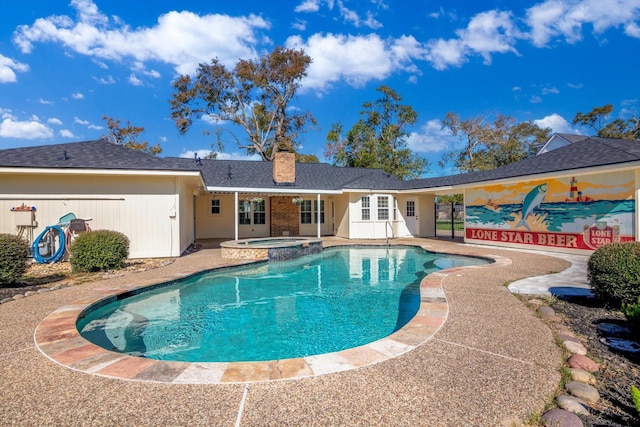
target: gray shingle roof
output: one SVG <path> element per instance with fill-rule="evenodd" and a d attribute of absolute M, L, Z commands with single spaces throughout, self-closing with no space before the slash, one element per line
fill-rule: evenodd
<path fill-rule="evenodd" d="M 622 165 L 626 163 L 640 162 L 640 141 L 595 137 L 584 137 L 575 142 L 560 148 L 510 164 L 493 170 L 474 172 L 435 178 L 420 179 L 404 182 L 404 189 L 430 188 L 457 185 L 528 176 L 546 173 L 576 170 L 600 166 L 617 165 Z"/>
<path fill-rule="evenodd" d="M 180 165 L 169 159 L 154 156 L 117 145 L 104 140 L 89 141 L 0 150 L 0 167 L 43 168 L 72 169 L 109 169 L 132 170 L 198 170 L 187 165 Z"/>
<path fill-rule="evenodd" d="M 296 180 L 294 184 L 286 185 L 279 185 L 274 182 L 272 176 L 272 162 L 206 159 L 202 159 L 199 167 L 202 172 L 204 181 L 208 187 L 225 188 L 247 188 L 276 189 L 289 188 L 293 190 L 316 190 L 337 191 L 343 189 L 358 189 L 393 190 L 401 188 L 404 183 L 380 169 L 350 168 L 342 168 L 323 163 L 296 163 Z M 191 159 L 175 158 L 171 160 L 181 164 L 197 164 Z"/>
<path fill-rule="evenodd" d="M 493 170 L 468 173 L 441 177 L 401 181 L 380 169 L 350 168 L 337 167 L 324 163 L 296 163 L 296 183 L 285 187 L 293 191 L 312 190 L 338 191 L 343 189 L 398 190 L 426 189 L 529 176 L 546 173 L 569 171 L 601 166 L 640 163 L 640 141 L 634 141 L 596 137 L 576 137 L 571 144 Z M 170 171 L 200 171 L 207 186 L 221 188 L 271 189 L 286 188 L 273 182 L 271 162 L 223 160 L 203 160 L 199 163 L 191 159 L 157 157 L 116 145 L 104 140 L 91 141 L 0 150 L 0 167 L 72 169 L 96 169 Z"/>

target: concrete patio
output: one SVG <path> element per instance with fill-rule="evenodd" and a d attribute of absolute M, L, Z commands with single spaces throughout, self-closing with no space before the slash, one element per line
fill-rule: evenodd
<path fill-rule="evenodd" d="M 73 370 L 52 361 L 41 353 L 34 343 L 34 333 L 40 322 L 56 310 L 75 301 L 92 300 L 104 294 L 105 290 L 167 281 L 186 274 L 233 263 L 220 257 L 220 250 L 213 242 L 165 267 L 65 288 L 0 305 L 0 378 L 2 385 L 0 416 L 4 425 L 134 425 L 138 426 L 177 425 L 255 426 L 274 425 L 353 425 L 504 426 L 515 425 L 540 412 L 553 395 L 560 380 L 561 353 L 548 327 L 504 285 L 519 279 L 561 271 L 569 267 L 571 262 L 555 256 L 425 239 L 396 239 L 393 243 L 415 244 L 437 251 L 504 257 L 510 261 L 504 264 L 444 272 L 441 282 L 448 304 L 448 314 L 443 326 L 428 340 L 407 353 L 382 362 L 346 371 L 297 379 L 243 383 L 203 384 L 184 384 L 110 378 Z M 324 245 L 357 243 L 329 237 Z"/>

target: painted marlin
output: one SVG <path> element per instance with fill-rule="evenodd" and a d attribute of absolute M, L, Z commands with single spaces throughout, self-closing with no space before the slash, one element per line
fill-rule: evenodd
<path fill-rule="evenodd" d="M 539 185 L 535 187 L 525 196 L 523 200 L 522 213 L 522 218 L 515 228 L 522 226 L 524 226 L 527 230 L 531 230 L 529 226 L 526 221 L 526 218 L 532 213 L 535 208 L 539 208 L 547 192 L 548 184 L 544 183 Z"/>

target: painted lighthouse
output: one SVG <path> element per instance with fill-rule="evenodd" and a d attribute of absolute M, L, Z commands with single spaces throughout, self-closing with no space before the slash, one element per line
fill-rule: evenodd
<path fill-rule="evenodd" d="M 587 196 L 583 196 L 582 192 L 578 190 L 578 182 L 575 177 L 572 177 L 570 181 L 570 187 L 569 196 L 565 200 L 565 202 L 588 202 L 593 201 L 593 198 Z"/>

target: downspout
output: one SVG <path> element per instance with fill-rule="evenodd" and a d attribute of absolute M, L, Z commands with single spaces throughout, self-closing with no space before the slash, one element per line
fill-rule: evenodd
<path fill-rule="evenodd" d="M 321 238 L 321 225 L 320 221 L 321 217 L 321 206 L 320 202 L 321 200 L 320 193 L 318 193 L 317 196 L 317 208 L 316 212 L 317 226 L 317 238 Z"/>
<path fill-rule="evenodd" d="M 235 236 L 234 240 L 239 240 L 239 213 L 238 209 L 239 199 L 239 193 L 236 191 L 234 194 L 234 202 L 235 200 L 234 207 L 234 218 L 235 216 L 234 223 Z"/>

